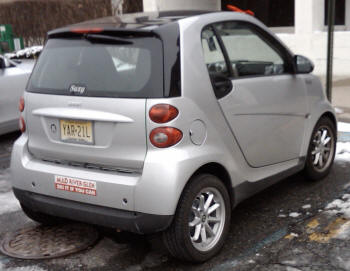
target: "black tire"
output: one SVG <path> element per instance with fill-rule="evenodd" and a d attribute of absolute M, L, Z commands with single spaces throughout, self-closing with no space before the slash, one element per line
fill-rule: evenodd
<path fill-rule="evenodd" d="M 36 212 L 27 207 L 22 204 L 21 205 L 22 209 L 25 214 L 31 219 L 34 220 L 34 221 L 46 226 L 51 226 L 61 224 L 68 221 L 62 218 L 53 216 L 39 212 Z"/>
<path fill-rule="evenodd" d="M 309 145 L 304 172 L 308 179 L 315 181 L 322 179 L 328 175 L 330 171 L 333 164 L 336 151 L 337 133 L 336 128 L 333 122 L 328 117 L 324 117 L 319 120 L 314 129 L 310 140 Z M 318 168 L 319 165 L 314 165 L 315 157 L 313 153 L 316 147 L 315 138 L 318 132 L 323 129 L 327 129 L 328 133 L 332 137 L 330 145 L 332 149 L 329 154 L 326 160 L 325 164 L 323 168 Z"/>
<path fill-rule="evenodd" d="M 202 174 L 194 177 L 185 188 L 178 205 L 174 219 L 170 227 L 163 234 L 163 242 L 172 256 L 179 259 L 191 262 L 198 263 L 203 262 L 211 258 L 218 253 L 223 246 L 229 231 L 231 212 L 230 196 L 224 184 L 215 176 L 207 174 Z M 212 248 L 207 251 L 199 251 L 194 245 L 191 240 L 189 223 L 192 207 L 199 194 L 206 189 L 214 189 L 220 193 L 222 201 L 225 204 L 224 209 L 222 207 L 218 208 L 220 216 L 225 218 L 224 222 L 220 222 L 218 228 L 221 228 L 221 234 L 219 234 Z M 209 221 L 210 214 L 206 214 L 208 221 Z M 226 210 L 222 216 L 222 210 Z M 216 203 L 214 199 L 212 203 Z M 202 220 L 200 224 L 204 223 Z"/>

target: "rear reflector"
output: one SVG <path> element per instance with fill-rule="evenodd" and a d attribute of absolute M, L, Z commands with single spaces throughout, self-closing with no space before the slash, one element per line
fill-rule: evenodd
<path fill-rule="evenodd" d="M 85 34 L 94 33 L 98 33 L 103 32 L 103 28 L 74 28 L 70 30 L 72 31 L 71 32 L 79 34 Z"/>
<path fill-rule="evenodd" d="M 19 111 L 22 112 L 24 111 L 25 105 L 24 99 L 23 96 L 20 98 L 19 105 Z"/>
<path fill-rule="evenodd" d="M 155 105 L 150 109 L 149 114 L 151 120 L 156 123 L 165 123 L 169 122 L 177 117 L 179 112 L 177 108 L 171 105 L 167 104 L 158 104 L 156 105 Z"/>
<path fill-rule="evenodd" d="M 23 117 L 21 116 L 20 115 L 19 123 L 19 127 L 21 132 L 24 133 L 26 130 L 26 125 Z"/>
<path fill-rule="evenodd" d="M 153 130 L 152 131 L 150 135 L 150 140 L 152 144 L 156 147 L 161 148 L 166 148 L 172 146 L 176 144 L 181 140 L 183 136 L 182 132 L 178 129 L 170 127 L 161 127 Z"/>

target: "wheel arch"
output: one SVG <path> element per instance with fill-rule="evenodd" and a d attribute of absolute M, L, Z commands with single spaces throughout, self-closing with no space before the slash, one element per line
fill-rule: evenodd
<path fill-rule="evenodd" d="M 337 128 L 337 121 L 336 117 L 332 112 L 328 111 L 324 113 L 323 113 L 317 122 L 321 119 L 326 117 L 327 118 L 328 118 L 332 121 L 335 126 L 336 130 Z"/>
<path fill-rule="evenodd" d="M 224 166 L 216 162 L 211 162 L 203 165 L 194 172 L 189 179 L 185 187 L 186 187 L 189 182 L 196 176 L 202 174 L 210 174 L 217 177 L 218 178 L 223 182 L 229 194 L 232 208 L 235 206 L 235 200 L 232 185 L 232 181 L 230 175 Z"/>

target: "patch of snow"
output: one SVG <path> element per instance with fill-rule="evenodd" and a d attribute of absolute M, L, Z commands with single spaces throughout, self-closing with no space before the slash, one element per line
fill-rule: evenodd
<path fill-rule="evenodd" d="M 24 57 L 29 58 L 34 56 L 38 54 L 43 50 L 43 46 L 31 46 L 33 47 L 28 47 L 18 51 L 14 53 L 9 53 L 5 54 L 6 57 L 11 59 L 12 58 L 22 58 Z"/>
<path fill-rule="evenodd" d="M 336 114 L 341 114 L 345 112 L 341 109 L 336 107 L 335 110 Z"/>
<path fill-rule="evenodd" d="M 296 233 L 291 233 L 289 234 L 293 237 L 298 237 L 300 236 Z"/>
<path fill-rule="evenodd" d="M 302 208 L 305 209 L 310 209 L 311 208 L 311 204 L 305 204 L 307 205 L 303 205 Z"/>
<path fill-rule="evenodd" d="M 254 264 L 255 262 L 255 261 L 251 259 L 251 260 L 248 261 L 249 264 Z"/>
<path fill-rule="evenodd" d="M 337 235 L 333 238 L 344 240 L 349 240 L 350 238 L 350 221 L 347 222 L 340 227 L 340 230 L 339 228 Z"/>
<path fill-rule="evenodd" d="M 337 145 L 336 151 L 336 155 L 335 159 L 338 160 L 346 161 L 350 161 L 350 142 L 338 142 Z"/>
<path fill-rule="evenodd" d="M 347 200 L 345 199 L 350 199 L 350 194 L 344 194 L 342 197 L 342 199 Z"/>
<path fill-rule="evenodd" d="M 297 217 L 301 216 L 301 213 L 293 212 L 289 214 L 289 217 L 297 218 Z"/>
<path fill-rule="evenodd" d="M 293 266 L 297 264 L 298 263 L 294 260 L 286 260 L 281 262 L 283 263 L 281 264 L 285 265 L 289 265 Z"/>
<path fill-rule="evenodd" d="M 279 214 L 278 217 L 282 218 L 286 218 L 288 216 L 284 214 Z"/>
<path fill-rule="evenodd" d="M 350 197 L 348 196 L 345 197 L 346 198 L 341 199 L 337 199 L 327 205 L 326 208 L 328 214 L 336 215 L 337 214 L 341 214 L 345 217 L 349 219 L 350 219 Z M 347 193 L 346 195 L 348 195 Z"/>
<path fill-rule="evenodd" d="M 21 209 L 20 205 L 18 201 L 15 197 L 13 193 L 14 192 L 8 192 L 6 193 L 1 193 L 0 196 L 0 207 L 1 205 L 0 211 L 0 215 L 7 213 L 15 212 Z"/>
<path fill-rule="evenodd" d="M 338 127 L 338 131 L 341 132 L 350 132 L 350 123 L 340 122 L 338 122 L 338 126 L 336 127 Z"/>

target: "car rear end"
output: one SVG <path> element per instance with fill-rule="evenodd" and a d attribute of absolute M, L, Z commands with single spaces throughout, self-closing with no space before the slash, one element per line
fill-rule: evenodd
<path fill-rule="evenodd" d="M 135 188 L 143 179 L 143 171 L 149 143 L 147 128 L 149 113 L 147 109 L 147 100 L 170 97 L 170 85 L 165 87 L 167 68 L 167 59 L 164 55 L 164 39 L 154 31 L 134 31 L 109 28 L 85 27 L 59 30 L 52 32 L 34 70 L 21 103 L 21 129 L 23 133 L 14 146 L 12 156 L 12 170 L 13 188 L 16 196 L 25 207 L 38 212 L 141 233 L 156 232 L 164 229 L 171 223 L 171 215 L 157 214 L 157 210 L 147 214 L 138 211 L 135 207 Z M 162 134 L 158 133 L 154 137 L 163 144 Z M 181 135 L 174 140 L 182 140 Z"/>

